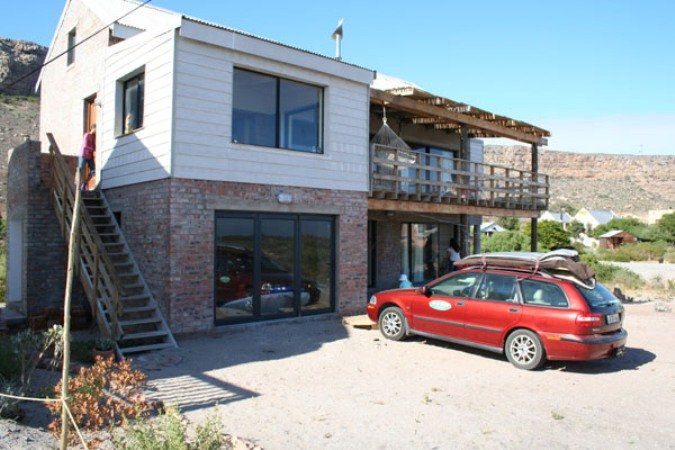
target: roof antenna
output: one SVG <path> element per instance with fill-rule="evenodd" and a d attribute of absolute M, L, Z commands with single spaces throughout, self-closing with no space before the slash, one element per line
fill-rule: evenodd
<path fill-rule="evenodd" d="M 340 61 L 342 60 L 341 51 L 341 43 L 343 36 L 343 20 L 344 19 L 340 18 L 336 28 L 330 37 L 336 42 L 335 57 L 336 60 Z"/>

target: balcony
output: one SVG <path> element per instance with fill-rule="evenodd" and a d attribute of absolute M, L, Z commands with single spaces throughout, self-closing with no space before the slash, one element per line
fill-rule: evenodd
<path fill-rule="evenodd" d="M 464 206 L 464 212 L 487 215 L 491 213 L 487 208 L 499 215 L 509 210 L 520 211 L 518 215 L 535 217 L 539 211 L 548 209 L 549 193 L 549 176 L 544 174 L 501 166 L 470 161 L 446 156 L 408 151 L 382 145 L 373 144 L 370 151 L 371 172 L 370 179 L 370 198 Z"/>

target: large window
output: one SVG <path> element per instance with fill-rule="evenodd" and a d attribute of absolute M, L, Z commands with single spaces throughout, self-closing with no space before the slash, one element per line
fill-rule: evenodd
<path fill-rule="evenodd" d="M 502 301 L 516 303 L 518 302 L 517 297 L 516 276 L 493 274 L 489 274 L 489 273 L 484 276 L 477 292 L 477 298 L 485 300 Z"/>
<path fill-rule="evenodd" d="M 122 102 L 122 122 L 121 126 L 122 134 L 130 134 L 137 130 L 143 126 L 144 104 L 144 72 L 122 82 L 122 89 L 123 93 Z"/>
<path fill-rule="evenodd" d="M 326 216 L 243 213 L 223 213 L 216 215 L 215 294 L 215 320 L 218 324 L 302 315 L 334 310 L 334 231 L 333 218 Z"/>
<path fill-rule="evenodd" d="M 530 279 L 524 279 L 520 283 L 523 302 L 528 305 L 540 306 L 561 307 L 563 308 L 568 306 L 568 302 L 566 297 L 560 287 L 554 284 Z"/>
<path fill-rule="evenodd" d="M 449 256 L 448 249 L 449 243 L 454 233 L 454 225 L 442 223 L 431 224 L 419 223 L 401 223 L 401 269 L 414 284 L 421 284 L 441 276 L 449 271 Z"/>
<path fill-rule="evenodd" d="M 233 142 L 238 143 L 282 148 L 307 152 L 322 153 L 323 128 L 322 117 L 323 89 L 316 86 L 240 69 L 235 68 L 233 78 L 233 111 L 232 134 Z"/>

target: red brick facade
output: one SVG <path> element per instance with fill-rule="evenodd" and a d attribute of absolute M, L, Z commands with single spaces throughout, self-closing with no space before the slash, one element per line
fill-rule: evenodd
<path fill-rule="evenodd" d="M 337 311 L 343 314 L 362 311 L 366 301 L 367 267 L 367 193 L 241 183 L 179 179 L 166 179 L 106 190 L 105 194 L 113 210 L 121 212 L 123 231 L 134 255 L 154 295 L 162 307 L 170 326 L 175 333 L 185 333 L 208 330 L 214 326 L 213 274 L 214 262 L 214 228 L 215 212 L 219 210 L 328 214 L 336 216 L 337 275 L 336 279 Z M 280 193 L 291 194 L 291 204 L 280 204 L 277 199 Z"/>

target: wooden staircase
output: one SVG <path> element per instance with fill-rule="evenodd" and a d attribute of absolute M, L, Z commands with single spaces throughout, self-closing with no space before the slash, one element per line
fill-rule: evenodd
<path fill-rule="evenodd" d="M 117 341 L 118 353 L 122 356 L 137 352 L 162 349 L 177 346 L 174 338 L 164 319 L 160 310 L 132 255 L 131 251 L 102 191 L 96 190 L 82 193 L 81 202 L 79 261 L 78 273 L 101 333 L 105 337 Z M 75 194 L 73 176 L 52 135 L 48 133 L 52 166 L 54 204 L 64 238 L 69 239 Z"/>

